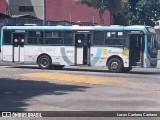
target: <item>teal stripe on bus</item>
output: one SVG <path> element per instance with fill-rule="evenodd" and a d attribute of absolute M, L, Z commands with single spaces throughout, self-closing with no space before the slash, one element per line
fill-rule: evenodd
<path fill-rule="evenodd" d="M 99 60 L 101 56 L 102 51 L 102 47 L 98 47 L 97 50 L 96 55 L 91 62 L 91 65 L 95 65 Z"/>
<path fill-rule="evenodd" d="M 67 62 L 68 65 L 74 65 L 72 61 L 69 60 L 65 52 L 65 47 L 61 47 L 61 53 L 63 60 Z"/>

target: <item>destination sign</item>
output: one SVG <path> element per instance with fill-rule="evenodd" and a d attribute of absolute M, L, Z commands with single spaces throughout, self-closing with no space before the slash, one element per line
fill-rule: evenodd
<path fill-rule="evenodd" d="M 132 31 L 129 33 L 134 34 L 143 34 L 143 32 L 141 31 Z"/>
<path fill-rule="evenodd" d="M 15 30 L 15 32 L 25 32 L 25 30 Z"/>

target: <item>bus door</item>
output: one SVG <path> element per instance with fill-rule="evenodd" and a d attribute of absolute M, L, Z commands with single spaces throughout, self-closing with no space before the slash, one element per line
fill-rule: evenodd
<path fill-rule="evenodd" d="M 11 61 L 16 62 L 24 62 L 24 45 L 25 37 L 25 33 L 14 33 L 12 34 L 13 44 L 13 59 L 12 57 L 13 60 Z"/>
<path fill-rule="evenodd" d="M 90 65 L 90 48 L 91 34 L 75 34 L 75 64 L 78 65 Z"/>
<path fill-rule="evenodd" d="M 133 66 L 142 66 L 143 68 L 143 61 L 144 47 L 145 46 L 144 41 L 145 43 L 144 38 L 144 34 L 130 34 L 130 65 Z"/>

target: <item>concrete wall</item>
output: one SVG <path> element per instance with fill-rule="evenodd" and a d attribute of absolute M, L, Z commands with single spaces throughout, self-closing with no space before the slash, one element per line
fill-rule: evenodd
<path fill-rule="evenodd" d="M 28 14 L 36 17 L 42 19 L 44 19 L 44 0 L 7 0 L 8 8 L 8 14 L 10 14 L 12 16 L 17 15 L 21 15 Z M 19 12 L 19 6 L 32 6 L 34 7 L 34 11 L 32 12 Z"/>
<path fill-rule="evenodd" d="M 0 0 L 0 13 L 6 14 L 6 1 L 4 0 Z"/>
<path fill-rule="evenodd" d="M 100 22 L 98 10 L 76 2 L 75 0 L 46 0 L 46 19 L 49 20 L 56 20 L 54 21 L 65 20 L 75 22 L 79 22 L 77 21 L 84 22 L 94 22 L 100 24 Z M 105 25 L 110 25 L 110 14 L 108 10 L 106 10 L 104 15 L 105 21 Z"/>

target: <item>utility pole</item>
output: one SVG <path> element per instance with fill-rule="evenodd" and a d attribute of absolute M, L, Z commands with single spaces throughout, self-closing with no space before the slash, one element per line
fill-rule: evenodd
<path fill-rule="evenodd" d="M 44 15 L 43 26 L 46 26 L 46 2 L 47 1 L 43 0 L 44 4 Z"/>

